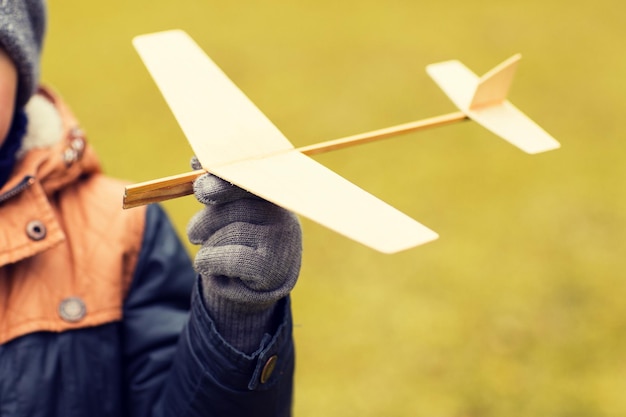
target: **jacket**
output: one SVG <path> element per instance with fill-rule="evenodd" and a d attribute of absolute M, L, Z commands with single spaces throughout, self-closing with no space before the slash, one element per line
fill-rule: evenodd
<path fill-rule="evenodd" d="M 68 108 L 52 91 L 43 88 L 27 107 L 30 125 L 37 126 L 39 113 L 30 107 L 33 102 L 57 115 L 59 137 L 46 146 L 34 147 L 21 156 L 12 176 L 0 191 L 0 416 L 289 416 L 292 397 L 294 357 L 289 299 L 279 302 L 282 321 L 275 334 L 267 336 L 254 354 L 247 355 L 234 349 L 219 335 L 202 301 L 200 282 L 183 247 L 165 212 L 157 205 L 125 211 L 120 208 L 124 183 L 105 176 L 93 151 Z"/>

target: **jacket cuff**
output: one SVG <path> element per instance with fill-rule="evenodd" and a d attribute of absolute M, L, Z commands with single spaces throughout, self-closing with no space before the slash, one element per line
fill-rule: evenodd
<path fill-rule="evenodd" d="M 262 391 L 270 389 L 286 378 L 290 380 L 287 385 L 291 386 L 294 366 L 294 353 L 292 335 L 292 321 L 289 296 L 280 300 L 276 307 L 278 317 L 282 318 L 274 335 L 265 335 L 257 350 L 251 354 L 247 354 L 235 348 L 220 335 L 203 302 L 202 297 L 201 280 L 198 279 L 192 293 L 191 315 L 187 330 L 182 337 L 187 337 L 191 355 L 195 357 L 197 368 L 210 375 L 217 381 L 221 381 L 231 388 L 239 390 L 245 389 Z"/>

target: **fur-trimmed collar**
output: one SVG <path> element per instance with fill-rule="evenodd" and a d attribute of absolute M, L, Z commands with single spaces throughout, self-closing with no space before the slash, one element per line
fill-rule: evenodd
<path fill-rule="evenodd" d="M 25 109 L 29 120 L 26 133 L 12 174 L 8 181 L 0 188 L 0 192 L 11 189 L 17 185 L 27 177 L 33 178 L 43 186 L 46 193 L 51 193 L 75 181 L 79 178 L 100 172 L 100 164 L 94 151 L 87 142 L 85 136 L 73 114 L 60 97 L 48 88 L 40 87 L 38 93 L 31 98 Z"/>
<path fill-rule="evenodd" d="M 22 145 L 17 155 L 18 159 L 22 157 L 30 150 L 38 148 L 45 148 L 53 145 L 60 141 L 63 137 L 63 125 L 61 116 L 54 104 L 44 97 L 40 95 L 34 95 L 26 105 L 25 109 L 28 119 L 27 131 L 22 141 Z"/>

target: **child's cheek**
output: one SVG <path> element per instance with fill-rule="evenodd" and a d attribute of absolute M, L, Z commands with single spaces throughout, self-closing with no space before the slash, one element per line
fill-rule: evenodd
<path fill-rule="evenodd" d="M 17 71 L 12 61 L 0 47 L 0 147 L 4 141 L 10 127 L 13 116 L 17 86 Z"/>

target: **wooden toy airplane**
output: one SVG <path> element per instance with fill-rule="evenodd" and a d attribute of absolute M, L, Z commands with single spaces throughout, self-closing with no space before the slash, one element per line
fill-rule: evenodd
<path fill-rule="evenodd" d="M 536 153 L 558 148 L 560 144 L 505 99 L 520 57 L 516 55 L 479 78 L 457 60 L 427 66 L 427 71 L 461 111 L 445 115 L 296 149 L 272 123 L 217 66 L 184 31 L 174 30 L 139 36 L 133 40 L 134 45 L 165 98 L 204 169 L 188 173 L 128 186 L 124 196 L 124 209 L 190 194 L 193 190 L 193 180 L 207 171 L 252 193 L 321 224 L 345 236 L 384 253 L 393 253 L 432 241 L 438 237 L 436 233 L 306 156 L 393 136 L 403 133 L 465 120 L 472 119 L 514 145 L 529 153 Z"/>

